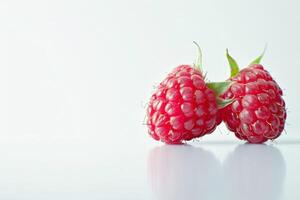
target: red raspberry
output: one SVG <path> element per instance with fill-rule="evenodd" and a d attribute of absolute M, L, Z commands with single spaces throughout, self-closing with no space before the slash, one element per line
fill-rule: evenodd
<path fill-rule="evenodd" d="M 233 102 L 222 110 L 222 118 L 230 131 L 234 132 L 237 137 L 242 140 L 246 140 L 251 143 L 262 143 L 270 139 L 274 139 L 280 136 L 284 128 L 286 117 L 285 101 L 282 98 L 282 91 L 278 84 L 273 79 L 270 75 L 259 62 L 262 57 L 261 55 L 255 62 L 239 72 L 237 64 L 229 54 L 227 54 L 233 72 L 235 67 L 237 70 L 230 79 L 233 82 L 229 89 L 221 96 L 226 99 L 233 98 Z"/>
<path fill-rule="evenodd" d="M 197 70 L 188 65 L 181 65 L 172 72 L 167 77 L 158 87 L 156 91 L 151 98 L 148 109 L 148 122 L 149 132 L 152 137 L 157 140 L 160 140 L 167 143 L 180 143 L 184 140 L 189 140 L 213 132 L 217 124 L 217 114 L 218 110 L 214 92 L 206 86 L 200 71 Z"/>
<path fill-rule="evenodd" d="M 150 100 L 147 112 L 147 123 L 149 130 L 149 134 L 156 140 L 160 140 L 166 143 L 173 144 L 178 144 L 206 134 L 212 133 L 221 121 L 221 117 L 218 117 L 218 109 L 216 101 L 215 92 L 206 85 L 200 69 L 201 56 L 199 56 L 198 63 L 193 67 L 189 65 L 181 65 L 175 68 L 160 84 Z M 199 48 L 199 55 L 201 52 Z M 214 85 L 210 83 L 209 85 Z"/>

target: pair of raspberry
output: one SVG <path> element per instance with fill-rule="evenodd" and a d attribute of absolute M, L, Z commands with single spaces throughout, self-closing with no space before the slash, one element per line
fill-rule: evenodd
<path fill-rule="evenodd" d="M 194 65 L 181 65 L 175 68 L 158 86 L 150 100 L 147 111 L 147 123 L 150 136 L 155 139 L 170 144 L 177 144 L 212 133 L 222 121 L 226 124 L 227 128 L 235 134 L 237 138 L 253 143 L 262 143 L 268 140 L 273 140 L 280 136 L 284 128 L 286 117 L 285 101 L 282 98 L 282 90 L 276 82 L 260 63 L 263 54 L 256 59 L 248 66 L 240 71 L 235 60 L 231 57 L 227 50 L 227 57 L 231 70 L 231 76 L 226 82 L 211 82 L 205 83 L 205 77 L 202 72 L 201 67 L 201 51 L 199 45 L 194 42 L 198 48 L 198 58 Z"/>

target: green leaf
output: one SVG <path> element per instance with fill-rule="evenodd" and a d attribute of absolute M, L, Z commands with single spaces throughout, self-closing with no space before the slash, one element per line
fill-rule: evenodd
<path fill-rule="evenodd" d="M 233 102 L 234 99 L 228 99 L 224 100 L 226 99 L 222 99 L 219 97 L 216 98 L 218 109 L 221 109 L 229 105 Z"/>
<path fill-rule="evenodd" d="M 202 52 L 200 47 L 198 43 L 194 41 L 193 42 L 197 47 L 198 52 L 197 57 L 194 64 L 194 68 L 198 70 L 202 73 Z"/>
<path fill-rule="evenodd" d="M 227 81 L 223 82 L 212 82 L 206 83 L 207 87 L 213 90 L 214 91 L 216 96 L 220 96 L 221 95 L 228 90 L 229 86 L 230 87 L 232 83 L 231 81 Z"/>
<path fill-rule="evenodd" d="M 266 51 L 267 47 L 267 45 L 265 45 L 264 49 L 261 55 L 251 62 L 250 65 L 255 64 L 260 64 L 260 62 L 264 55 Z"/>
<path fill-rule="evenodd" d="M 226 51 L 226 56 L 230 66 L 231 70 L 231 76 L 229 77 L 234 77 L 239 71 L 239 67 L 237 63 L 231 55 L 229 53 L 227 48 Z"/>

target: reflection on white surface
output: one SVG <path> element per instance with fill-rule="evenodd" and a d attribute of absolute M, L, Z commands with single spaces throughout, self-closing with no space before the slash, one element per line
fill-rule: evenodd
<path fill-rule="evenodd" d="M 148 162 L 148 172 L 150 184 L 154 194 L 159 200 L 179 200 L 186 199 L 190 200 L 203 199 L 220 199 L 222 193 L 215 191 L 221 189 L 221 164 L 213 154 L 203 149 L 185 145 L 177 146 L 166 145 L 155 148 L 150 152 Z"/>
<path fill-rule="evenodd" d="M 278 200 L 282 198 L 283 184 L 285 178 L 286 170 L 285 162 L 281 153 L 278 149 L 272 146 L 264 145 L 243 144 L 237 147 L 232 154 L 227 157 L 224 164 L 224 168 L 225 186 L 227 190 L 228 199 L 237 200 L 243 199 L 244 200 Z"/>
<path fill-rule="evenodd" d="M 148 176 L 151 188 L 156 198 L 160 200 L 209 199 L 252 200 L 277 200 L 281 199 L 283 187 L 286 171 L 285 162 L 279 150 L 273 146 L 244 144 L 237 147 L 232 153 L 228 155 L 222 165 L 217 158 L 212 153 L 201 148 L 189 146 L 174 146 L 166 145 L 152 149 L 149 154 L 148 165 Z"/>

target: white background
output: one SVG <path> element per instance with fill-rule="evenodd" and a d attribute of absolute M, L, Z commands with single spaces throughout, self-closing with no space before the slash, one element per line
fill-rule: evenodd
<path fill-rule="evenodd" d="M 137 184 L 145 180 L 143 168 L 148 150 L 159 144 L 149 138 L 143 122 L 145 114 L 145 106 L 155 86 L 177 65 L 193 63 L 197 51 L 192 41 L 197 41 L 202 46 L 204 67 L 210 81 L 220 81 L 228 78 L 229 70 L 225 57 L 225 50 L 227 47 L 242 67 L 261 53 L 267 42 L 268 49 L 262 62 L 283 89 L 288 111 L 286 131 L 278 141 L 288 142 L 300 140 L 298 121 L 300 114 L 298 88 L 300 68 L 300 27 L 299 0 L 281 1 L 268 0 L 264 1 L 255 0 L 249 1 L 230 0 L 224 1 L 213 0 L 209 1 L 149 0 L 113 1 L 25 1 L 1 0 L 0 5 L 0 146 L 3 162 L 1 174 L 3 181 L 0 186 L 0 194 L 7 199 L 22 198 L 26 199 L 39 198 L 48 191 L 48 198 L 74 194 L 73 199 L 80 199 L 80 195 L 71 191 L 84 191 L 92 197 L 104 197 L 113 199 L 125 194 L 130 199 L 145 196 L 143 184 Z M 220 128 L 211 135 L 205 137 L 200 141 L 230 141 L 240 143 L 226 129 Z M 224 159 L 231 148 L 225 150 L 218 146 L 210 148 L 220 160 Z M 127 165 L 128 173 L 123 172 L 121 159 L 132 165 Z M 292 191 L 296 181 L 290 172 L 291 181 L 288 187 Z M 292 157 L 288 149 L 283 155 Z M 134 176 L 135 172 L 143 175 Z"/>

